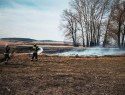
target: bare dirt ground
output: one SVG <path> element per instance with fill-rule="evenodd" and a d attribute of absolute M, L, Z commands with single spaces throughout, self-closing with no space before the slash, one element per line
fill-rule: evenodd
<path fill-rule="evenodd" d="M 30 60 L 32 56 L 33 55 L 19 54 L 15 54 L 9 61 L 9 65 L 4 65 L 3 59 L 3 55 L 0 56 L 0 95 L 125 95 L 125 57 L 102 57 L 72 56 L 57 56 L 39 55 L 38 61 L 37 62 L 35 61 L 31 62 Z"/>

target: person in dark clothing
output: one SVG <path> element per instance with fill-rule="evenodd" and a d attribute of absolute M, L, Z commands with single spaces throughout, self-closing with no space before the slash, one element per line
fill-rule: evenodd
<path fill-rule="evenodd" d="M 35 43 L 33 48 L 34 50 L 33 55 L 31 60 L 32 62 L 35 56 L 36 60 L 37 62 L 37 52 L 39 48 L 38 47 Z"/>
<path fill-rule="evenodd" d="M 5 45 L 4 54 L 5 60 L 5 64 L 8 64 L 9 56 L 10 46 L 9 48 L 8 44 Z"/>

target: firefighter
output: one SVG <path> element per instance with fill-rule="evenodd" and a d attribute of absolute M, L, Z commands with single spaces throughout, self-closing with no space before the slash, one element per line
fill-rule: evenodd
<path fill-rule="evenodd" d="M 8 64 L 9 56 L 9 54 L 10 48 L 8 44 L 5 45 L 4 54 L 5 60 L 5 64 Z"/>
<path fill-rule="evenodd" d="M 37 52 L 39 48 L 38 47 L 35 43 L 33 48 L 34 50 L 33 55 L 31 60 L 32 62 L 35 56 L 36 60 L 37 62 Z"/>

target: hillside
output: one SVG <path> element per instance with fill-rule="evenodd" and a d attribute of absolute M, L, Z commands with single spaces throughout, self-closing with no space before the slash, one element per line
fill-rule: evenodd
<path fill-rule="evenodd" d="M 38 40 L 41 42 L 60 42 L 62 41 L 58 41 L 50 40 Z"/>
<path fill-rule="evenodd" d="M 25 38 L 1 38 L 1 40 L 8 41 L 37 41 L 35 39 Z"/>
<path fill-rule="evenodd" d="M 5 44 L 14 45 L 19 45 L 24 43 L 22 42 L 12 42 L 0 40 L 0 46 L 5 46 Z"/>
<path fill-rule="evenodd" d="M 0 40 L 9 41 L 33 41 L 46 42 L 63 42 L 61 41 L 48 40 L 37 40 L 29 38 L 1 38 Z"/>

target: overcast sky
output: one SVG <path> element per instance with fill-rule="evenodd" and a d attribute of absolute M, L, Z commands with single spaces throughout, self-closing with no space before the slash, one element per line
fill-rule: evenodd
<path fill-rule="evenodd" d="M 68 8 L 69 6 L 68 2 L 71 0 L 0 0 L 0 38 L 7 37 L 16 37 L 31 38 L 39 40 L 52 40 L 63 41 L 64 39 L 61 32 L 59 30 L 59 26 L 61 18 L 60 15 L 61 15 L 63 10 Z"/>

